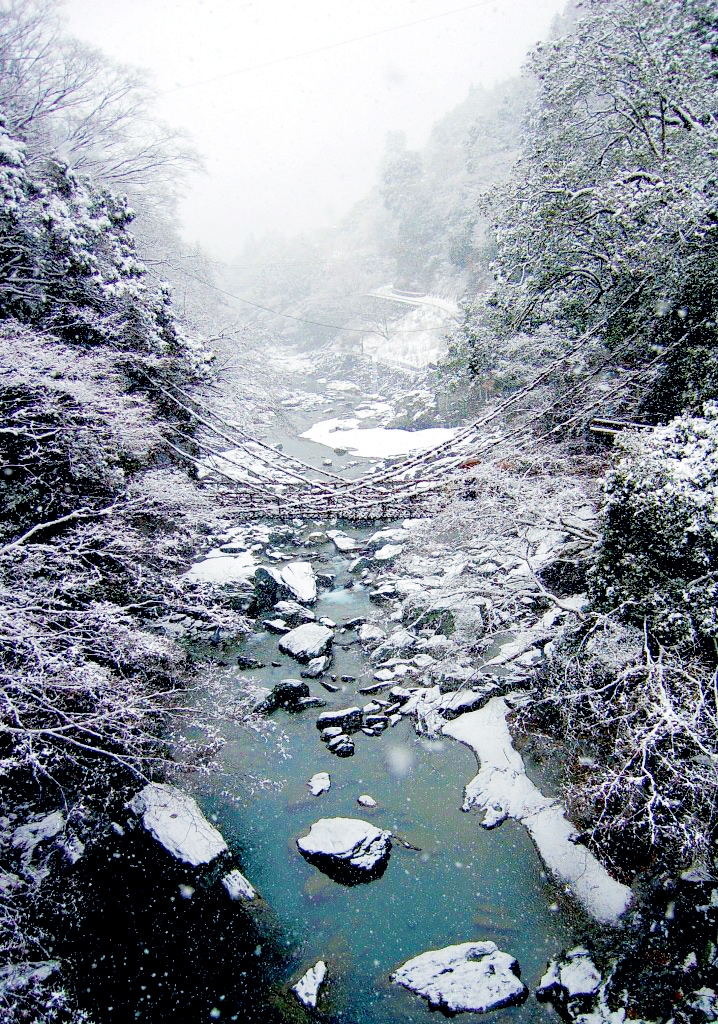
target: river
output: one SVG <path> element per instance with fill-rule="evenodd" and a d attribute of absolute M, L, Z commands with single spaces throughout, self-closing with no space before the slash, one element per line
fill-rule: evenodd
<path fill-rule="evenodd" d="M 490 940 L 519 961 L 523 981 L 534 990 L 550 958 L 584 938 L 586 923 L 547 875 L 525 828 L 511 819 L 490 832 L 480 826 L 477 814 L 461 812 L 463 790 L 477 770 L 474 753 L 454 740 L 419 737 L 406 718 L 376 737 L 355 733 L 355 756 L 336 758 L 320 740 L 313 709 L 295 715 L 280 709 L 273 713 L 274 733 L 257 733 L 226 721 L 221 775 L 185 781 L 232 848 L 240 867 L 263 898 L 255 923 L 252 910 L 241 909 L 227 928 L 226 895 L 215 877 L 203 884 L 201 901 L 183 868 L 164 869 L 133 833 L 120 832 L 88 869 L 94 898 L 81 921 L 72 949 L 81 997 L 98 1022 L 171 1020 L 191 1024 L 211 1019 L 283 1022 L 317 1019 L 338 1024 L 393 1024 L 430 1021 L 431 1014 L 424 1000 L 390 982 L 390 973 L 408 959 L 424 951 L 467 941 Z M 370 601 L 368 588 L 349 572 L 350 558 L 327 539 L 310 547 L 283 546 L 288 556 L 313 560 L 317 570 L 337 574 L 331 589 L 323 589 L 313 611 L 338 623 L 331 667 L 339 691 L 330 694 L 314 679 L 310 690 L 332 709 L 370 702 L 357 690 L 371 682 L 375 668 L 344 623 L 362 615 L 382 622 L 390 613 Z M 318 818 L 336 816 L 362 818 L 407 840 L 412 850 L 395 840 L 386 871 L 372 882 L 349 887 L 332 880 L 300 856 L 295 843 Z M 340 454 L 300 436 L 312 422 L 332 416 L 351 417 L 366 399 L 360 392 L 340 392 L 331 408 L 293 412 L 269 427 L 267 439 L 316 467 L 331 457 L 333 471 L 356 473 L 373 461 Z M 239 648 L 221 653 L 231 667 L 239 654 L 254 656 L 268 667 L 252 671 L 226 669 L 239 694 L 249 681 L 264 687 L 300 674 L 298 664 L 278 651 L 278 637 L 260 627 Z M 305 1011 L 289 988 L 319 958 L 328 964 L 328 978 L 316 1012 Z M 492 1013 L 493 1019 L 520 1022 L 555 1018 L 554 1012 L 531 995 L 523 1005 Z M 311 796 L 306 782 L 320 770 L 330 773 L 331 789 L 319 797 Z M 296 527 L 297 534 L 325 530 L 330 523 L 312 521 Z M 343 526 L 361 542 L 375 528 Z M 309 376 L 302 384 L 305 393 L 321 392 L 321 383 Z M 357 797 L 367 794 L 377 802 L 373 809 L 358 806 Z M 469 1024 L 478 1016 L 463 1014 Z"/>
<path fill-rule="evenodd" d="M 576 940 L 571 918 L 560 909 L 557 895 L 524 828 L 511 820 L 491 832 L 481 828 L 477 815 L 461 813 L 462 789 L 476 772 L 476 759 L 468 749 L 448 739 L 431 740 L 417 735 L 407 719 L 378 737 L 355 734 L 356 755 L 339 759 L 326 749 L 315 726 L 316 713 L 292 714 L 280 709 L 273 716 L 285 736 L 280 756 L 273 741 L 240 729 L 231 732 L 222 757 L 227 776 L 217 782 L 217 791 L 204 793 L 204 807 L 236 850 L 244 872 L 271 905 L 300 961 L 299 975 L 319 958 L 327 961 L 330 981 L 327 1002 L 319 1004 L 330 1017 L 353 1024 L 390 1024 L 431 1019 L 425 1002 L 389 981 L 390 972 L 407 959 L 429 949 L 472 940 L 491 940 L 518 959 L 525 983 L 535 988 L 549 958 Z M 300 856 L 294 843 L 319 817 L 360 817 L 407 839 L 418 851 L 408 850 L 395 842 L 385 874 L 369 884 L 346 887 L 330 879 Z M 332 670 L 341 691 L 330 695 L 315 681 L 311 689 L 335 709 L 369 702 L 356 689 L 371 682 L 374 667 L 352 640 L 353 632 L 338 634 Z M 377 612 L 363 587 L 347 590 L 349 558 L 325 546 L 322 568 L 338 574 L 333 589 L 323 594 L 313 610 L 338 622 Z M 251 676 L 267 687 L 280 679 L 298 675 L 296 663 L 277 652 L 277 637 L 263 631 L 251 637 L 242 650 L 269 665 Z M 554 1015 L 531 997 L 523 1006 L 501 1011 L 506 1020 L 529 1021 Z M 327 771 L 332 779 L 330 791 L 316 798 L 309 793 L 306 781 L 317 771 Z M 367 811 L 356 803 L 363 793 L 372 796 L 378 807 Z M 266 781 L 266 786 L 246 785 L 247 775 Z M 296 981 L 297 972 L 281 980 Z"/>

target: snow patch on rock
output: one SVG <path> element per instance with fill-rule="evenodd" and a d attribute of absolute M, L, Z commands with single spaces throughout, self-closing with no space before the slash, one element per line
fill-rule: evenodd
<path fill-rule="evenodd" d="M 468 811 L 473 805 L 489 811 L 486 826 L 498 824 L 497 818 L 509 816 L 524 824 L 549 870 L 566 885 L 590 915 L 602 923 L 615 925 L 628 907 L 632 896 L 631 889 L 613 879 L 586 847 L 576 843 L 577 834 L 558 801 L 545 797 L 527 777 L 522 757 L 513 747 L 506 720 L 508 706 L 502 697 L 494 697 L 480 710 L 467 713 L 442 728 L 443 733 L 467 745 L 475 752 L 480 764 L 479 773 L 466 787 L 463 809 Z"/>
<path fill-rule="evenodd" d="M 228 849 L 221 834 L 206 820 L 194 799 L 173 786 L 151 782 L 135 795 L 129 803 L 130 809 L 136 814 L 142 816 L 143 825 L 164 848 L 175 858 L 193 866 L 209 863 Z"/>
<path fill-rule="evenodd" d="M 391 976 L 393 982 L 411 990 L 429 1001 L 432 1008 L 440 1008 L 451 1013 L 464 1012 L 483 1012 L 524 1002 L 529 990 L 520 980 L 518 963 L 512 956 L 499 950 L 492 941 L 481 942 L 468 942 L 428 951 L 408 961 Z"/>
<path fill-rule="evenodd" d="M 312 968 L 307 971 L 299 981 L 292 988 L 300 1002 L 307 1007 L 312 1009 L 316 1008 L 319 990 L 326 977 L 327 971 L 327 967 L 324 961 L 320 960 Z"/>

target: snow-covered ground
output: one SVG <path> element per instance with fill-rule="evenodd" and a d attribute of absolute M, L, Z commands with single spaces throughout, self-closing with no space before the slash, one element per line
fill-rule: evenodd
<path fill-rule="evenodd" d="M 545 864 L 594 918 L 603 923 L 615 925 L 628 907 L 632 896 L 630 888 L 614 880 L 587 848 L 577 842 L 576 830 L 566 818 L 563 807 L 558 801 L 545 797 L 527 777 L 522 757 L 513 747 L 506 720 L 508 706 L 503 698 L 497 696 L 479 710 L 464 714 L 443 728 L 443 733 L 467 745 L 475 752 L 480 763 L 479 773 L 466 787 L 464 811 L 476 806 L 487 812 L 489 824 L 497 824 L 508 815 L 525 824 Z"/>
<path fill-rule="evenodd" d="M 445 356 L 447 348 L 446 335 L 458 316 L 458 306 L 454 301 L 435 296 L 418 296 L 414 297 L 395 294 L 390 287 L 371 293 L 380 298 L 387 298 L 403 305 L 414 307 L 405 316 L 389 325 L 386 333 L 368 332 L 363 339 L 363 351 L 382 363 L 396 363 L 419 368 L 438 363 Z"/>
<path fill-rule="evenodd" d="M 457 430 L 448 428 L 432 428 L 415 431 L 380 427 L 368 428 L 360 428 L 360 419 L 329 419 L 315 424 L 300 436 L 334 449 L 339 448 L 345 449 L 360 457 L 385 457 L 399 456 L 428 449 L 441 444 L 455 436 Z"/>

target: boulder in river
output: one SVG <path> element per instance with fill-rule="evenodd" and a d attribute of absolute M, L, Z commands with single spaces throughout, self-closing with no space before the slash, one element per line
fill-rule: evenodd
<path fill-rule="evenodd" d="M 306 668 L 300 673 L 303 678 L 319 678 L 326 670 L 329 666 L 331 659 L 328 655 L 323 656 L 311 659 Z"/>
<path fill-rule="evenodd" d="M 401 626 L 388 636 L 374 651 L 371 658 L 376 661 L 380 661 L 384 658 L 393 656 L 396 657 L 411 657 L 416 647 L 418 639 L 416 635 Z"/>
<path fill-rule="evenodd" d="M 342 531 L 338 530 L 329 530 L 326 535 L 331 539 L 338 551 L 343 552 L 354 550 L 360 546 L 359 542 Z"/>
<path fill-rule="evenodd" d="M 512 956 L 499 950 L 492 941 L 480 942 L 468 942 L 428 951 L 408 961 L 391 976 L 392 981 L 427 999 L 431 1007 L 450 1013 L 467 1012 L 479 1013 L 521 1003 L 528 997 L 528 989 L 520 980 L 518 963 Z"/>
<path fill-rule="evenodd" d="M 279 635 L 284 635 L 290 632 L 290 628 L 287 624 L 285 620 L 277 618 L 278 619 L 268 619 L 262 620 L 262 624 L 268 632 Z"/>
<path fill-rule="evenodd" d="M 300 698 L 297 706 L 297 710 L 305 710 L 313 708 L 318 708 L 325 707 L 328 703 L 320 697 L 310 695 L 305 697 Z"/>
<path fill-rule="evenodd" d="M 341 734 L 328 740 L 327 747 L 329 751 L 339 757 L 345 758 L 353 755 L 355 751 L 354 743 L 346 733 Z"/>
<path fill-rule="evenodd" d="M 292 990 L 303 1005 L 311 1009 L 316 1008 L 318 998 L 319 990 L 326 977 L 327 969 L 326 963 L 320 959 L 311 969 L 309 969 L 303 976 L 292 988 Z"/>
<path fill-rule="evenodd" d="M 194 799 L 173 786 L 159 783 L 149 783 L 133 797 L 128 806 L 136 815 L 141 815 L 144 828 L 176 859 L 196 867 L 210 862 L 227 851 L 227 846 L 219 831 L 206 820 Z"/>
<path fill-rule="evenodd" d="M 590 1012 L 601 985 L 602 977 L 595 965 L 588 950 L 583 947 L 578 947 L 564 954 L 561 958 L 550 961 L 546 972 L 542 978 L 536 992 L 536 998 L 542 1001 L 550 1001 L 562 1015 L 567 1009 L 571 1010 L 571 1015 Z"/>
<path fill-rule="evenodd" d="M 284 679 L 277 683 L 263 703 L 263 710 L 269 712 L 279 707 L 283 707 L 289 710 L 299 709 L 301 700 L 310 696 L 309 686 L 306 682 L 296 679 Z"/>
<path fill-rule="evenodd" d="M 330 629 L 317 623 L 307 623 L 294 629 L 282 637 L 279 643 L 279 649 L 284 653 L 288 654 L 298 660 L 305 663 L 328 653 L 332 645 L 334 633 Z"/>
<path fill-rule="evenodd" d="M 365 622 L 360 625 L 358 632 L 358 636 L 362 645 L 370 646 L 383 641 L 386 637 L 386 631 L 373 622 Z"/>
<path fill-rule="evenodd" d="M 317 586 L 314 571 L 310 563 L 303 561 L 287 562 L 280 568 L 259 567 L 254 574 L 255 585 L 259 607 L 271 607 L 281 600 L 293 600 L 303 604 L 313 604 L 317 598 Z"/>
<path fill-rule="evenodd" d="M 369 823 L 360 819 L 335 817 L 320 819 L 312 825 L 308 834 L 296 840 L 298 849 L 308 861 L 336 880 L 350 885 L 372 880 L 384 873 L 391 849 L 391 833 L 377 828 Z"/>
<path fill-rule="evenodd" d="M 258 659 L 251 656 L 243 655 L 237 655 L 237 667 L 241 670 L 250 670 L 261 669 L 265 667 L 265 663 Z"/>
<path fill-rule="evenodd" d="M 307 784 L 309 788 L 310 792 L 313 796 L 318 796 L 330 789 L 331 783 L 329 773 L 325 772 L 319 772 L 314 774 Z"/>
<path fill-rule="evenodd" d="M 343 734 L 343 729 L 339 726 L 331 726 L 323 729 L 320 733 L 320 738 L 322 742 L 327 743 L 331 740 Z"/>
<path fill-rule="evenodd" d="M 222 884 L 225 888 L 231 900 L 242 900 L 251 901 L 255 899 L 257 895 L 256 891 L 246 877 L 238 870 L 238 869 L 234 869 L 222 878 Z"/>
<path fill-rule="evenodd" d="M 401 554 L 404 549 L 403 545 L 391 544 L 387 544 L 375 551 L 374 560 L 382 562 L 388 562 L 392 561 Z"/>
<path fill-rule="evenodd" d="M 320 715 L 316 723 L 318 729 L 324 730 L 330 727 L 337 726 L 348 733 L 354 732 L 359 730 L 363 723 L 363 715 L 362 711 L 359 707 L 353 706 L 349 708 L 333 711 L 327 711 Z"/>
<path fill-rule="evenodd" d="M 292 628 L 307 622 L 315 621 L 315 616 L 312 611 L 293 600 L 281 600 L 276 603 L 273 608 L 273 612 L 287 623 Z"/>

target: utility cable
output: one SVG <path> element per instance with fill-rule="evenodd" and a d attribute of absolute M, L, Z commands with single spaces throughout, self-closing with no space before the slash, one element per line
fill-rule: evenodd
<path fill-rule="evenodd" d="M 254 65 L 241 68 L 208 78 L 177 86 L 163 91 L 158 95 L 167 95 L 224 80 L 233 77 L 285 63 L 371 39 L 412 27 L 456 15 L 487 6 L 495 0 L 482 0 L 480 2 L 420 19 L 331 43 L 294 54 L 287 55 Z"/>

